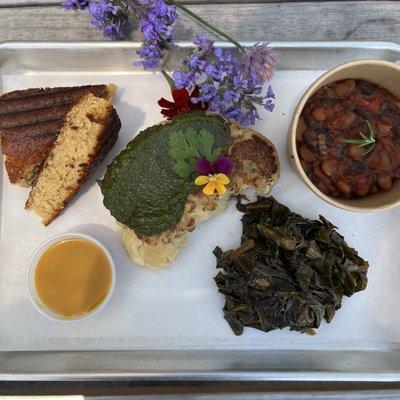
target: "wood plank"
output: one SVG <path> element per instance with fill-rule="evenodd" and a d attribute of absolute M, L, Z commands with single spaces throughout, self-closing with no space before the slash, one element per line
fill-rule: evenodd
<path fill-rule="evenodd" d="M 379 40 L 400 42 L 400 7 L 397 1 L 330 1 L 313 3 L 300 3 L 238 4 L 222 6 L 218 5 L 193 5 L 191 9 L 240 40 L 295 41 L 324 40 Z M 12 40 L 103 40 L 102 34 L 91 27 L 89 17 L 86 12 L 76 12 L 63 10 L 57 6 L 45 6 L 43 7 L 22 7 L 11 9 L 6 8 L 0 9 L 0 37 L 3 41 Z M 180 40 L 191 40 L 195 33 L 204 32 L 203 28 L 183 15 L 175 30 L 175 39 Z M 137 31 L 133 33 L 133 39 L 141 39 Z"/>
<path fill-rule="evenodd" d="M 295 2 L 300 0 L 213 0 L 182 0 L 181 3 L 186 5 L 213 4 L 235 4 L 258 3 L 281 2 L 287 1 L 291 1 Z M 57 5 L 61 3 L 61 1 L 53 0 L 0 0 L 0 7 L 17 7 L 39 5 Z M 321 1 L 319 0 L 310 0 L 313 1 Z"/>
<path fill-rule="evenodd" d="M 181 3 L 188 5 L 217 4 L 238 4 L 263 3 L 269 3 L 292 2 L 300 2 L 303 0 L 182 0 Z M 62 0 L 59 1 L 55 0 L 0 0 L 0 8 L 5 7 L 13 7 L 34 6 L 53 5 L 55 6 L 60 4 Z M 323 1 L 325 0 L 307 0 L 310 2 L 314 2 Z M 360 1 L 358 0 L 337 0 L 340 1 Z M 385 0 L 376 0 L 379 1 L 387 1 Z"/>

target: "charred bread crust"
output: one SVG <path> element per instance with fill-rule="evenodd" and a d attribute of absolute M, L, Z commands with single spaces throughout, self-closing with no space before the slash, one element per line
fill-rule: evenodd
<path fill-rule="evenodd" d="M 38 88 L 14 91 L 0 96 L 0 143 L 2 152 L 5 157 L 6 168 L 10 182 L 25 186 L 30 186 L 39 172 L 59 133 L 64 117 L 72 107 L 84 94 L 91 93 L 97 97 L 109 99 L 115 90 L 115 85 L 89 85 L 77 87 L 45 88 Z"/>
<path fill-rule="evenodd" d="M 118 137 L 118 133 L 121 127 L 121 122 L 115 108 L 109 104 L 107 117 L 103 119 L 95 121 L 103 126 L 102 130 L 97 138 L 97 144 L 92 153 L 88 156 L 89 158 L 88 163 L 79 165 L 80 171 L 79 170 L 80 175 L 75 186 L 68 188 L 68 194 L 64 200 L 63 205 L 48 218 L 42 221 L 45 226 L 49 225 L 63 210 L 68 203 L 72 200 L 79 190 L 96 168 L 104 159 L 113 147 Z M 31 205 L 31 195 L 27 201 L 25 207 L 26 209 L 30 209 Z M 42 171 L 45 169 L 49 162 L 52 155 L 51 152 L 43 167 Z M 32 190 L 35 188 L 36 182 L 33 185 Z"/>

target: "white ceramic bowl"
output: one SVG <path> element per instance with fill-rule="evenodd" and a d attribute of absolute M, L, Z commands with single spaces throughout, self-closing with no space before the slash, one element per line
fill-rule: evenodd
<path fill-rule="evenodd" d="M 350 211 L 365 212 L 378 211 L 391 208 L 400 204 L 400 179 L 397 179 L 393 184 L 392 188 L 386 191 L 382 190 L 375 194 L 358 199 L 341 199 L 332 197 L 325 194 L 310 180 L 302 168 L 297 150 L 296 137 L 297 125 L 302 111 L 306 103 L 311 96 L 322 87 L 332 82 L 350 78 L 353 79 L 362 79 L 383 87 L 400 99 L 400 65 L 390 62 L 378 60 L 359 60 L 346 63 L 338 66 L 328 71 L 316 80 L 306 91 L 299 101 L 295 110 L 289 131 L 288 138 L 288 148 L 289 154 L 299 175 L 308 187 L 318 196 L 325 201 L 337 207 Z"/>
<path fill-rule="evenodd" d="M 116 277 L 115 265 L 110 253 L 103 244 L 96 239 L 85 234 L 77 233 L 65 233 L 63 234 L 57 235 L 47 240 L 38 247 L 36 248 L 29 261 L 26 273 L 26 288 L 28 296 L 35 308 L 44 316 L 52 320 L 60 322 L 76 322 L 85 320 L 100 312 L 108 303 L 115 289 Z M 47 308 L 42 302 L 36 291 L 35 282 L 35 273 L 37 265 L 41 257 L 46 250 L 53 245 L 61 241 L 73 238 L 79 238 L 84 239 L 98 246 L 106 255 L 110 264 L 111 270 L 111 285 L 108 293 L 103 302 L 99 304 L 99 306 L 88 313 L 72 318 L 65 318 Z"/>

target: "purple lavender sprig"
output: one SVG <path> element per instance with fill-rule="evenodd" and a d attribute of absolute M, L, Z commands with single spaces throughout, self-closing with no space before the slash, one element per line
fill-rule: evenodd
<path fill-rule="evenodd" d="M 62 7 L 69 10 L 82 10 L 88 7 L 89 5 L 89 1 L 87 0 L 66 0 L 62 3 Z"/>
<path fill-rule="evenodd" d="M 189 57 L 184 60 L 181 68 L 173 73 L 174 83 L 177 89 L 186 88 L 192 90 L 196 85 L 200 85 L 200 95 L 191 101 L 201 103 L 208 103 L 210 111 L 219 113 L 229 120 L 234 120 L 245 126 L 253 125 L 259 118 L 257 106 L 261 106 L 271 113 L 275 106 L 273 100 L 276 98 L 270 85 L 266 91 L 263 95 L 263 85 L 272 77 L 274 64 L 277 56 L 267 44 L 259 44 L 245 48 L 240 58 L 232 52 L 218 48 L 213 49 L 213 41 L 202 35 L 195 40 L 197 48 Z"/>
<path fill-rule="evenodd" d="M 166 4 L 164 0 L 137 0 L 139 4 L 135 4 L 132 8 L 140 22 L 140 27 L 144 40 L 142 46 L 136 53 L 144 60 L 134 63 L 134 65 L 139 65 L 146 69 L 153 69 L 158 68 L 165 51 L 173 46 L 172 32 L 172 28 L 177 19 L 177 15 L 176 8 Z"/>
<path fill-rule="evenodd" d="M 103 31 L 104 35 L 113 39 L 125 39 L 131 25 L 130 20 L 132 16 L 139 21 L 139 25 L 143 38 L 143 46 L 136 52 L 142 59 L 142 61 L 133 63 L 141 66 L 145 69 L 153 69 L 158 68 L 165 51 L 173 46 L 172 33 L 172 28 L 177 19 L 177 15 L 176 8 L 167 4 L 164 0 L 64 0 L 63 7 L 67 9 L 80 10 L 87 8 L 92 18 L 92 24 L 95 28 Z"/>
<path fill-rule="evenodd" d="M 99 1 L 89 1 L 89 12 L 92 17 L 92 25 L 97 29 L 102 30 L 105 36 L 115 40 L 123 39 L 126 37 L 129 27 L 129 16 L 127 12 L 127 8 L 122 5 L 118 6 L 112 2 L 105 0 L 101 0 Z"/>
<path fill-rule="evenodd" d="M 125 39 L 130 27 L 128 9 L 128 3 L 124 4 L 121 0 L 118 4 L 107 0 L 65 0 L 62 4 L 63 7 L 67 9 L 80 10 L 87 8 L 92 18 L 91 23 L 95 28 L 103 31 L 104 36 L 108 37 L 114 40 Z"/>

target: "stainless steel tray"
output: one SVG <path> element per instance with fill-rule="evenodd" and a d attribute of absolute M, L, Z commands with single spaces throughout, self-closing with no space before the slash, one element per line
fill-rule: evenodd
<path fill-rule="evenodd" d="M 219 347 L 195 350 L 188 347 L 180 349 L 124 350 L 63 351 L 11 351 L 0 352 L 0 380 L 121 380 L 154 381 L 288 381 L 296 382 L 339 381 L 376 382 L 400 382 L 400 340 L 391 343 L 354 346 L 350 344 L 341 348 L 325 346 L 318 349 L 240 349 Z M 52 42 L 26 43 L 4 43 L 0 45 L 0 75 L 27 75 L 34 74 L 88 72 L 94 71 L 99 72 L 131 71 L 137 43 L 117 42 L 92 42 L 56 43 Z M 278 71 L 301 71 L 324 70 L 346 61 L 363 58 L 388 60 L 395 62 L 400 59 L 400 46 L 389 43 L 365 42 L 338 42 L 280 43 L 272 43 L 280 55 Z M 166 60 L 166 69 L 172 69 L 185 51 Z M 189 52 L 192 45 L 185 43 L 181 45 Z M 221 47 L 230 47 L 224 43 L 219 43 Z"/>

